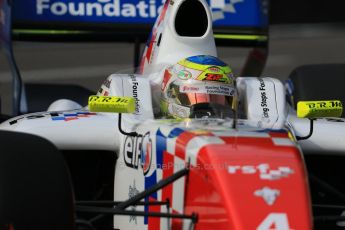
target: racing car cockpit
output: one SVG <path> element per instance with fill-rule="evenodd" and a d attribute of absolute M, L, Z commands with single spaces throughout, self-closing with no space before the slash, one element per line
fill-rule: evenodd
<path fill-rule="evenodd" d="M 226 64 L 217 58 L 209 55 L 200 55 L 191 57 L 181 60 L 176 64 L 165 69 L 161 89 L 161 99 L 160 104 L 162 116 L 177 118 L 202 118 L 206 117 L 211 118 L 233 118 L 235 105 L 236 89 L 234 84 L 235 80 L 231 68 Z"/>

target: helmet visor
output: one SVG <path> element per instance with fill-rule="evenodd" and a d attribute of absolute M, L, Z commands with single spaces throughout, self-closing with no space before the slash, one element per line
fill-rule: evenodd
<path fill-rule="evenodd" d="M 233 95 L 234 97 L 235 90 L 232 86 L 221 84 L 208 84 L 178 85 L 172 84 L 171 87 L 171 99 L 175 101 L 179 105 L 190 107 L 192 110 L 191 116 L 196 117 L 202 117 L 204 116 L 221 118 L 232 117 L 233 112 L 232 111 Z"/>

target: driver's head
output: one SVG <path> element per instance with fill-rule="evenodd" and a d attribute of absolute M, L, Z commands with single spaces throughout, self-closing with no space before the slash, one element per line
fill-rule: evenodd
<path fill-rule="evenodd" d="M 177 118 L 212 117 L 224 118 L 232 116 L 232 112 L 234 97 L 237 95 L 234 83 L 234 77 L 231 68 L 226 64 L 214 56 L 203 55 L 186 58 L 180 61 L 176 64 L 167 68 L 164 73 L 162 86 L 161 110 L 164 116 Z"/>

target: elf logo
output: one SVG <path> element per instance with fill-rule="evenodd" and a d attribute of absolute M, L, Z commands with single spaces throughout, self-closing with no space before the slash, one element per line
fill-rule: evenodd
<path fill-rule="evenodd" d="M 143 174 L 146 175 L 150 170 L 152 162 L 152 141 L 150 137 L 150 132 L 147 132 L 144 136 L 140 135 L 136 137 L 127 136 L 125 140 L 123 151 L 124 161 L 126 166 L 135 169 L 139 169 L 140 167 L 143 171 Z"/>

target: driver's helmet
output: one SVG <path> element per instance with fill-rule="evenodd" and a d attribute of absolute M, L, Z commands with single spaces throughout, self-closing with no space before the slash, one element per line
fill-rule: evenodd
<path fill-rule="evenodd" d="M 235 103 L 236 91 L 234 77 L 231 68 L 226 64 L 217 58 L 209 55 L 200 55 L 186 58 L 174 65 L 169 67 L 165 70 L 161 88 L 162 92 L 160 105 L 163 116 L 174 118 L 202 118 L 206 117 L 223 118 L 232 117 Z"/>

